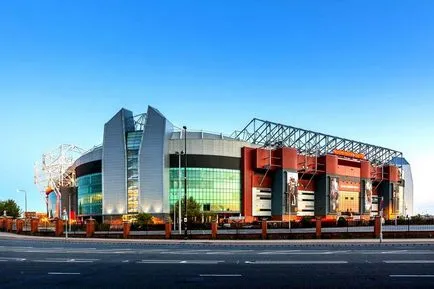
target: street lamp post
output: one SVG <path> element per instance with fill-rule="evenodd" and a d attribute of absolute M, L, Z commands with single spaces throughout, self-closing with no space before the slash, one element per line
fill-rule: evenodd
<path fill-rule="evenodd" d="M 186 240 L 188 235 L 187 220 L 187 127 L 185 126 L 183 126 L 184 132 L 184 201 L 185 205 L 184 212 L 184 237 Z"/>
<path fill-rule="evenodd" d="M 185 154 L 184 153 L 183 151 L 179 152 L 177 150 L 176 155 L 178 155 L 178 226 L 180 236 L 182 233 L 182 221 L 181 200 L 182 196 L 181 183 L 181 155 Z M 175 203 L 174 205 L 174 216 L 175 214 Z"/>
<path fill-rule="evenodd" d="M 25 214 L 27 211 L 27 194 L 26 190 L 21 189 L 17 189 L 17 192 L 24 192 L 25 196 L 25 208 L 24 217 L 27 215 Z"/>

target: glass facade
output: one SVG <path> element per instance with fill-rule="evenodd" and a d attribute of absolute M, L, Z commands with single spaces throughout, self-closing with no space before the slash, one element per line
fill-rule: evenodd
<path fill-rule="evenodd" d="M 138 166 L 139 150 L 143 132 L 141 131 L 136 131 L 127 133 L 127 209 L 128 213 L 137 213 L 139 208 L 139 192 L 138 183 L 139 183 Z"/>
<path fill-rule="evenodd" d="M 78 207 L 78 215 L 102 215 L 102 173 L 94 173 L 77 178 Z"/>
<path fill-rule="evenodd" d="M 55 192 L 51 192 L 48 196 L 48 218 L 54 218 L 56 215 L 56 207 L 57 197 Z"/>
<path fill-rule="evenodd" d="M 221 212 L 236 213 L 240 213 L 241 195 L 241 183 L 239 170 L 209 168 L 187 168 L 187 186 L 188 198 L 193 197 L 193 199 L 202 205 L 202 210 L 217 213 Z M 180 193 L 183 197 L 184 189 L 184 168 L 181 168 L 180 183 L 178 183 L 179 168 L 170 168 L 170 203 L 171 207 L 177 201 Z"/>

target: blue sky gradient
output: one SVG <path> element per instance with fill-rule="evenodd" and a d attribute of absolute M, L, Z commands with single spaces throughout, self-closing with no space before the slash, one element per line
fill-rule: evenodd
<path fill-rule="evenodd" d="M 367 142 L 403 151 L 413 168 L 415 187 L 415 212 L 434 214 L 434 191 L 429 170 L 433 163 L 434 123 L 434 1 L 128 1 L 12 1 L 0 3 L 0 116 L 2 140 L 0 145 L 3 164 L 0 169 L 0 199 L 13 198 L 24 208 L 24 197 L 15 192 L 17 187 L 28 190 L 29 209 L 44 211 L 44 202 L 33 181 L 33 163 L 41 159 L 42 153 L 52 150 L 62 143 L 72 143 L 87 149 L 101 142 L 103 126 L 122 106 L 141 114 L 148 104 L 156 107 L 176 125 L 230 134 L 234 129 L 240 129 L 255 117 Z"/>

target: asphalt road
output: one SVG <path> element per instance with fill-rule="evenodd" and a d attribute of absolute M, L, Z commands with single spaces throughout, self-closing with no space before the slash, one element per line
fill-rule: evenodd
<path fill-rule="evenodd" d="M 60 240 L 41 240 L 0 238 L 0 288 L 9 288 L 253 288 L 434 288 L 434 243 L 414 245 L 410 244 L 371 244 L 357 243 L 333 245 L 321 244 L 312 245 L 271 243 L 250 245 L 239 243 L 190 243 L 186 242 L 162 243 L 147 243 L 143 242 L 123 243 L 100 241 L 80 242 Z"/>

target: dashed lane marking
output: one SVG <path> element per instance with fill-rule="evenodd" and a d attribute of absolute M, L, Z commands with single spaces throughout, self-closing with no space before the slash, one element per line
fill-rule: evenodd
<path fill-rule="evenodd" d="M 48 275 L 79 275 L 82 273 L 74 272 L 48 272 Z"/>
<path fill-rule="evenodd" d="M 384 263 L 389 264 L 434 264 L 434 260 L 385 260 Z"/>
<path fill-rule="evenodd" d="M 289 265 L 304 264 L 346 264 L 349 262 L 345 261 L 245 261 L 246 264 L 250 264 L 267 265 L 280 265 L 285 264 Z"/>

